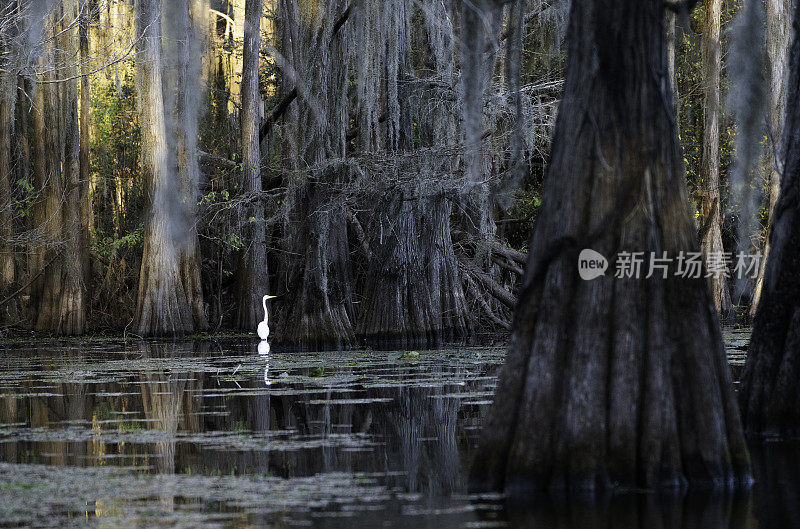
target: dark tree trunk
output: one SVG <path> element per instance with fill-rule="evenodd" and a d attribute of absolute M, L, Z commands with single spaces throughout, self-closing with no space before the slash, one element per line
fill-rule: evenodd
<path fill-rule="evenodd" d="M 243 192 L 253 195 L 244 211 L 244 241 L 245 247 L 241 254 L 237 274 L 237 309 L 236 326 L 241 329 L 255 330 L 262 317 L 261 299 L 269 290 L 269 279 L 266 256 L 266 232 L 264 224 L 264 207 L 260 194 L 262 190 L 259 138 L 260 112 L 259 68 L 260 26 L 262 11 L 262 0 L 247 0 L 245 7 L 244 42 L 241 94 L 242 98 L 241 127 L 243 159 Z"/>
<path fill-rule="evenodd" d="M 800 193 L 800 37 L 800 6 L 794 14 L 794 38 L 790 55 L 790 76 L 787 88 L 788 97 L 786 119 L 784 129 L 784 171 L 780 194 L 773 213 L 769 255 L 743 377 L 740 395 L 744 425 L 749 433 L 771 435 L 797 435 L 800 431 L 800 269 Z"/>
<path fill-rule="evenodd" d="M 354 343 L 353 321 L 354 317 L 351 288 L 351 273 L 347 229 L 347 214 L 343 205 L 324 200 L 326 183 L 333 178 L 328 175 L 320 177 L 321 183 L 310 176 L 301 190 L 297 190 L 295 218 L 304 220 L 297 223 L 296 232 L 291 235 L 289 248 L 293 255 L 286 262 L 286 291 L 293 294 L 288 304 L 281 305 L 275 336 L 278 343 L 315 350 L 347 348 Z"/>
<path fill-rule="evenodd" d="M 9 17 L 0 30 L 0 295 L 8 294 L 16 278 L 14 256 L 14 246 L 12 241 L 14 234 L 11 188 L 14 180 L 12 156 L 13 148 L 14 113 L 17 93 L 17 76 L 10 60 L 12 49 L 12 20 L 10 12 L 13 2 L 5 0 L 0 2 L 0 10 Z M 0 321 L 4 320 L 6 316 L 11 316 L 12 306 L 0 307 L 3 311 Z"/>
<path fill-rule="evenodd" d="M 467 313 L 461 279 L 450 236 L 450 218 L 453 203 L 443 195 L 413 181 L 384 191 L 376 198 L 380 206 L 370 206 L 375 212 L 367 225 L 372 249 L 364 289 L 364 298 L 360 305 L 356 334 L 372 346 L 380 348 L 434 347 L 467 334 Z M 443 105 L 433 105 L 424 112 L 413 106 L 410 92 L 403 80 L 412 77 L 410 35 L 411 4 L 403 0 L 372 5 L 382 10 L 386 48 L 377 50 L 377 62 L 385 64 L 386 76 L 382 88 L 374 94 L 386 100 L 387 115 L 384 139 L 362 144 L 370 155 L 382 149 L 394 154 L 400 167 L 393 176 L 385 175 L 391 186 L 403 179 L 401 175 L 419 170 L 419 166 L 403 167 L 403 156 L 414 148 L 412 137 L 434 151 L 451 149 L 458 139 L 452 112 Z M 452 27 L 445 5 L 439 2 L 425 4 L 426 32 L 435 76 L 447 84 L 453 83 L 453 64 Z M 415 161 L 433 167 L 432 172 L 451 172 L 454 164 L 449 156 L 426 159 L 421 155 Z M 375 129 L 375 125 L 365 124 L 364 130 Z M 414 109 L 420 113 L 412 118 Z"/>
<path fill-rule="evenodd" d="M 285 116 L 286 125 L 283 157 L 286 170 L 291 176 L 287 192 L 288 211 L 286 257 L 281 264 L 280 279 L 283 286 L 279 291 L 292 293 L 280 307 L 275 338 L 277 342 L 309 348 L 345 348 L 353 343 L 353 310 L 351 286 L 352 278 L 347 233 L 347 213 L 345 205 L 330 191 L 342 184 L 347 168 L 337 162 L 345 156 L 345 134 L 347 130 L 347 41 L 340 31 L 333 34 L 333 24 L 346 7 L 346 2 L 339 0 L 322 4 L 306 0 L 299 2 L 285 0 L 280 4 L 283 50 L 285 60 L 307 88 L 314 86 L 314 98 L 307 92 L 300 94 L 309 100 L 303 105 L 290 105 Z M 295 84 L 285 83 L 284 90 L 288 94 Z"/>
<path fill-rule="evenodd" d="M 379 348 L 408 348 L 437 347 L 443 342 L 466 336 L 466 307 L 456 260 L 450 237 L 451 202 L 442 196 L 419 200 L 398 194 L 391 203 L 375 216 L 371 230 L 374 234 L 373 253 L 365 285 L 365 298 L 361 303 L 356 334 L 370 345 Z"/>
<path fill-rule="evenodd" d="M 750 481 L 749 465 L 718 321 L 706 280 L 656 275 L 650 278 L 614 278 L 615 255 L 621 252 L 665 252 L 674 259 L 680 251 L 699 250 L 678 145 L 666 55 L 663 4 L 660 0 L 592 0 L 572 3 L 566 82 L 547 171 L 542 210 L 530 244 L 530 255 L 516 313 L 508 358 L 501 372 L 494 403 L 472 471 L 472 488 L 524 493 L 546 489 L 582 491 L 615 487 L 677 488 L 684 485 L 725 487 Z M 589 247 L 610 258 L 609 272 L 591 281 L 581 280 L 577 268 L 578 252 Z"/>
<path fill-rule="evenodd" d="M 13 237 L 13 221 L 11 195 L 11 186 L 13 181 L 12 148 L 12 136 L 14 112 L 16 97 L 16 75 L 0 65 L 0 294 L 7 293 L 9 288 L 14 284 L 15 276 Z M 2 45 L 0 43 L 0 57 L 3 51 Z"/>

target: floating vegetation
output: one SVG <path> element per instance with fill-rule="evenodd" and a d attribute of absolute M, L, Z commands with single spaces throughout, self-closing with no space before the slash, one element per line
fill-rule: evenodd
<path fill-rule="evenodd" d="M 179 343 L 142 342 L 133 348 L 121 342 L 8 343 L 0 361 L 0 527 L 218 527 L 320 525 L 325 527 L 364 526 L 417 527 L 421 518 L 441 527 L 507 527 L 500 497 L 464 495 L 468 462 L 497 382 L 497 371 L 504 358 L 504 348 L 464 348 L 433 351 L 288 353 L 273 350 L 268 356 L 257 355 L 255 342 L 242 340 L 210 341 L 197 340 Z M 724 335 L 734 369 L 746 347 L 748 331 L 730 330 Z"/>

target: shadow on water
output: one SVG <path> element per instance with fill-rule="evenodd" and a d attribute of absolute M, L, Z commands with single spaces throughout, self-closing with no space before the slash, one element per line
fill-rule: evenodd
<path fill-rule="evenodd" d="M 702 493 L 682 496 L 646 494 L 609 495 L 595 500 L 541 499 L 528 506 L 518 505 L 508 506 L 506 510 L 509 524 L 514 527 L 538 527 L 556 529 L 582 528 L 586 529 L 625 528 L 660 529 L 713 529 L 750 527 L 750 497 L 749 493 L 731 494 Z"/>
<path fill-rule="evenodd" d="M 0 527 L 24 526 L 73 527 L 79 518 L 87 527 L 109 522 L 123 526 L 147 525 L 154 518 L 173 527 L 307 526 L 318 527 L 457 527 L 628 528 L 782 528 L 800 525 L 800 446 L 796 443 L 769 443 L 751 447 L 757 484 L 751 492 L 734 495 L 691 494 L 678 497 L 659 497 L 653 494 L 615 494 L 592 502 L 541 498 L 511 505 L 496 495 L 470 496 L 465 492 L 465 476 L 495 385 L 504 350 L 471 348 L 414 353 L 382 352 L 289 353 L 256 351 L 255 343 L 198 341 L 177 343 L 142 343 L 132 349 L 119 343 L 41 347 L 17 346 L 0 353 Z"/>

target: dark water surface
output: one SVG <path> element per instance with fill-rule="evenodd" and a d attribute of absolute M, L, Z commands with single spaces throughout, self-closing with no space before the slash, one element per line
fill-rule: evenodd
<path fill-rule="evenodd" d="M 0 352 L 0 527 L 265 527 L 540 528 L 800 528 L 800 444 L 769 443 L 752 448 L 757 484 L 752 493 L 733 495 L 696 494 L 666 498 L 644 493 L 607 496 L 594 502 L 545 500 L 510 506 L 499 495 L 467 495 L 465 477 L 505 352 L 504 348 L 470 348 L 418 352 L 272 353 L 265 357 L 256 352 L 257 341 L 245 341 L 122 344 L 117 341 L 5 345 Z M 734 374 L 740 371 L 747 333 L 725 333 Z"/>

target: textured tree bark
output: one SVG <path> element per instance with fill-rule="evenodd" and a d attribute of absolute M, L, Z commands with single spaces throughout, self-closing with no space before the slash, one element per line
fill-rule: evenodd
<path fill-rule="evenodd" d="M 298 264 L 297 272 L 291 275 L 286 289 L 294 294 L 290 305 L 284 305 L 278 320 L 276 335 L 277 342 L 311 350 L 342 349 L 354 344 L 354 310 L 352 301 L 350 260 L 346 226 L 346 212 L 343 207 L 321 201 L 315 197 L 316 191 L 313 186 L 308 189 L 308 204 L 299 209 L 306 214 L 306 224 L 301 231 L 293 236 L 298 257 L 290 261 Z"/>
<path fill-rule="evenodd" d="M 0 293 L 8 293 L 16 278 L 14 256 L 14 248 L 12 242 L 14 232 L 11 189 L 14 179 L 12 157 L 12 139 L 14 127 L 14 114 L 16 103 L 17 89 L 17 78 L 16 71 L 5 57 L 10 57 L 12 37 L 12 25 L 9 19 L 0 30 Z M 0 1 L 0 9 L 5 13 L 12 8 L 10 0 Z M 5 318 L 10 307 L 2 307 L 4 316 L 0 316 L 0 322 Z"/>
<path fill-rule="evenodd" d="M 650 278 L 614 278 L 615 256 L 624 251 L 676 255 L 681 251 L 697 251 L 698 245 L 679 152 L 666 55 L 663 4 L 660 0 L 595 0 L 572 3 L 567 76 L 546 175 L 542 209 L 530 244 L 530 256 L 514 322 L 508 358 L 501 371 L 494 402 L 471 473 L 471 488 L 525 494 L 541 490 L 588 491 L 618 487 L 677 488 L 685 486 L 729 487 L 750 481 L 748 460 L 716 312 L 705 279 L 655 275 Z M 578 252 L 589 247 L 610 258 L 610 272 L 591 281 L 581 280 L 577 267 Z"/>
<path fill-rule="evenodd" d="M 678 90 L 675 64 L 677 51 L 679 46 L 678 39 L 678 35 L 676 23 L 677 19 L 677 14 L 671 10 L 667 10 L 665 17 L 667 48 L 667 58 L 669 78 L 673 89 L 673 98 L 676 109 L 676 117 L 680 109 L 680 100 Z"/>
<path fill-rule="evenodd" d="M 787 70 L 791 30 L 791 2 L 787 0 L 766 0 L 766 21 L 767 29 L 766 44 L 769 67 L 769 107 L 767 148 L 764 159 L 764 173 L 769 192 L 769 212 L 767 232 L 772 224 L 773 212 L 779 196 L 781 174 L 777 167 L 783 160 L 783 147 L 781 143 L 783 135 L 784 116 L 787 96 L 786 87 L 788 79 Z M 760 300 L 766 264 L 770 249 L 769 240 L 764 245 L 763 257 L 754 289 L 750 310 L 750 315 L 754 318 Z"/>
<path fill-rule="evenodd" d="M 196 330 L 208 329 L 200 275 L 199 244 L 196 213 L 200 173 L 197 143 L 201 98 L 201 48 L 196 31 L 195 18 L 203 15 L 192 10 L 193 0 L 175 0 L 164 6 L 165 16 L 169 17 L 171 23 L 164 25 L 171 34 L 166 37 L 174 42 L 170 49 L 172 57 L 169 66 L 170 74 L 165 79 L 175 78 L 171 102 L 174 106 L 174 117 L 166 132 L 175 136 L 177 174 L 180 190 L 181 222 L 185 227 L 184 240 L 179 249 L 180 274 L 184 289 L 192 314 Z M 169 91 L 173 87 L 167 86 L 164 90 Z M 194 9 L 203 9 L 200 4 Z"/>
<path fill-rule="evenodd" d="M 262 0 L 247 0 L 245 8 L 242 84 L 241 138 L 244 169 L 243 174 L 243 192 L 255 195 L 244 211 L 245 250 L 241 253 L 237 275 L 237 309 L 236 326 L 241 329 L 255 330 L 262 318 L 261 311 L 261 299 L 269 290 L 269 279 L 267 263 L 266 232 L 263 220 L 265 215 L 263 203 L 258 195 L 262 190 L 259 132 L 261 97 L 259 87 L 259 69 L 260 27 L 262 12 Z"/>
<path fill-rule="evenodd" d="M 91 3 L 87 0 L 79 0 L 79 50 L 81 79 L 80 84 L 80 118 L 79 151 L 79 190 L 80 212 L 82 233 L 81 258 L 84 275 L 85 292 L 87 299 L 91 298 L 91 288 L 92 280 L 90 254 L 90 248 L 94 230 L 93 202 L 91 180 L 90 155 L 90 123 L 91 97 L 89 81 L 89 39 L 90 11 Z"/>
<path fill-rule="evenodd" d="M 290 175 L 286 202 L 292 206 L 288 212 L 286 252 L 279 274 L 282 287 L 279 291 L 291 293 L 293 297 L 281 305 L 275 333 L 276 341 L 298 347 L 336 349 L 350 346 L 354 340 L 353 325 L 352 278 L 347 233 L 347 213 L 345 205 L 332 196 L 330 189 L 343 183 L 345 169 L 334 161 L 344 157 L 347 125 L 347 40 L 338 32 L 333 34 L 333 24 L 346 7 L 344 0 L 338 0 L 322 4 L 308 0 L 297 2 L 285 0 L 280 4 L 282 49 L 286 61 L 306 87 L 314 86 L 314 97 L 306 91 L 300 95 L 308 100 L 306 105 L 291 105 L 287 110 L 283 156 L 286 172 Z M 284 91 L 288 94 L 295 85 L 291 79 L 284 79 Z"/>
<path fill-rule="evenodd" d="M 756 314 L 747 360 L 742 378 L 740 396 L 744 424 L 748 432 L 759 435 L 796 435 L 800 430 L 800 318 L 800 277 L 797 264 L 800 260 L 800 197 L 797 190 L 800 185 L 800 40 L 798 36 L 800 25 L 800 7 L 795 7 L 794 36 L 790 57 L 790 75 L 787 87 L 788 99 L 783 144 L 785 148 L 782 181 L 780 195 L 774 209 L 770 237 L 770 252 L 765 272 L 760 301 Z"/>
<path fill-rule="evenodd" d="M 43 187 L 45 211 L 40 217 L 44 226 L 47 262 L 58 256 L 41 279 L 35 322 L 35 330 L 66 335 L 84 334 L 86 327 L 86 302 L 83 266 L 81 258 L 82 236 L 79 195 L 79 127 L 77 82 L 65 82 L 57 84 L 41 85 L 36 89 L 42 91 L 43 105 L 37 109 L 38 132 L 45 135 L 43 153 L 46 158 L 47 175 Z M 51 28 L 62 49 L 70 51 L 71 58 L 77 56 L 77 34 L 64 24 Z M 60 20 L 74 20 L 77 15 L 77 1 L 65 0 L 60 4 Z M 72 63 L 62 69 L 71 78 L 78 68 Z M 56 117 L 57 124 L 45 124 L 46 116 Z"/>
<path fill-rule="evenodd" d="M 467 332 L 466 317 L 467 311 L 458 268 L 450 237 L 450 203 L 444 196 L 425 199 L 421 204 L 398 193 L 392 202 L 376 215 L 370 231 L 375 234 L 372 246 L 375 250 L 369 268 L 364 290 L 365 296 L 360 308 L 356 334 L 371 346 L 384 349 L 399 348 L 436 347 L 446 341 L 464 337 Z"/>
<path fill-rule="evenodd" d="M 12 241 L 14 232 L 11 197 L 11 185 L 13 180 L 12 167 L 12 137 L 13 123 L 16 95 L 16 75 L 12 72 L 0 72 L 0 293 L 8 293 L 8 289 L 14 284 L 15 278 L 14 251 Z M 0 71 L 6 69 L 0 66 Z"/>
<path fill-rule="evenodd" d="M 719 170 L 720 65 L 720 28 L 721 0 L 706 0 L 704 4 L 705 12 L 701 48 L 701 61 L 704 119 L 702 148 L 701 183 L 702 194 L 701 209 L 701 226 L 709 226 L 702 235 L 701 248 L 704 257 L 724 252 L 721 233 L 721 204 Z M 726 316 L 732 308 L 729 288 L 726 279 L 719 274 L 709 278 L 713 298 L 716 309 L 722 316 Z"/>
<path fill-rule="evenodd" d="M 453 203 L 440 193 L 412 183 L 386 190 L 378 199 L 381 205 L 375 209 L 367 225 L 372 251 L 363 291 L 365 296 L 359 307 L 356 335 L 374 347 L 383 348 L 433 347 L 467 335 L 467 313 L 461 279 L 450 236 L 450 218 Z M 376 51 L 374 61 L 385 66 L 387 72 L 383 90 L 376 90 L 371 97 L 386 99 L 387 112 L 385 136 L 370 140 L 362 137 L 362 148 L 369 153 L 384 150 L 399 157 L 413 149 L 412 140 L 434 151 L 450 149 L 459 139 L 453 112 L 443 105 L 434 105 L 412 118 L 411 95 L 402 82 L 412 73 L 409 40 L 411 4 L 401 1 L 372 3 L 373 17 L 386 21 L 382 29 L 386 47 Z M 455 85 L 453 72 L 454 54 L 454 34 L 447 6 L 442 2 L 426 1 L 423 9 L 431 75 L 449 86 Z M 381 132 L 375 112 L 367 119 L 369 112 L 362 112 L 362 129 L 368 136 Z M 435 171 L 454 171 L 456 163 L 446 158 L 431 161 Z M 365 108 L 376 107 L 365 92 Z M 395 182 L 405 170 L 400 162 L 397 178 L 385 177 Z"/>
<path fill-rule="evenodd" d="M 181 246 L 188 240 L 187 227 L 181 221 L 179 197 L 180 187 L 176 177 L 171 170 L 168 153 L 165 105 L 162 90 L 161 0 L 136 0 L 137 59 L 137 102 L 142 133 L 142 168 L 148 188 L 149 216 L 144 235 L 144 245 L 137 300 L 136 327 L 141 336 L 166 335 L 181 335 L 195 330 L 195 323 L 180 268 Z"/>
<path fill-rule="evenodd" d="M 33 188 L 35 192 L 32 207 L 32 228 L 39 233 L 44 233 L 48 226 L 48 216 L 46 204 L 47 184 L 51 181 L 52 161 L 46 139 L 45 113 L 54 111 L 46 107 L 48 100 L 44 95 L 52 86 L 32 83 L 33 88 L 32 123 L 33 137 L 32 160 Z M 29 274 L 33 277 L 37 276 L 45 265 L 46 246 L 39 241 L 35 241 L 30 252 L 29 265 Z M 32 312 L 30 320 L 35 320 L 35 308 L 39 300 L 44 279 L 40 277 L 31 284 L 30 295 Z M 38 58 L 39 66 L 43 68 L 46 63 L 44 57 Z M 50 267 L 58 267 L 60 263 L 54 262 Z M 42 79 L 46 79 L 46 71 Z"/>

